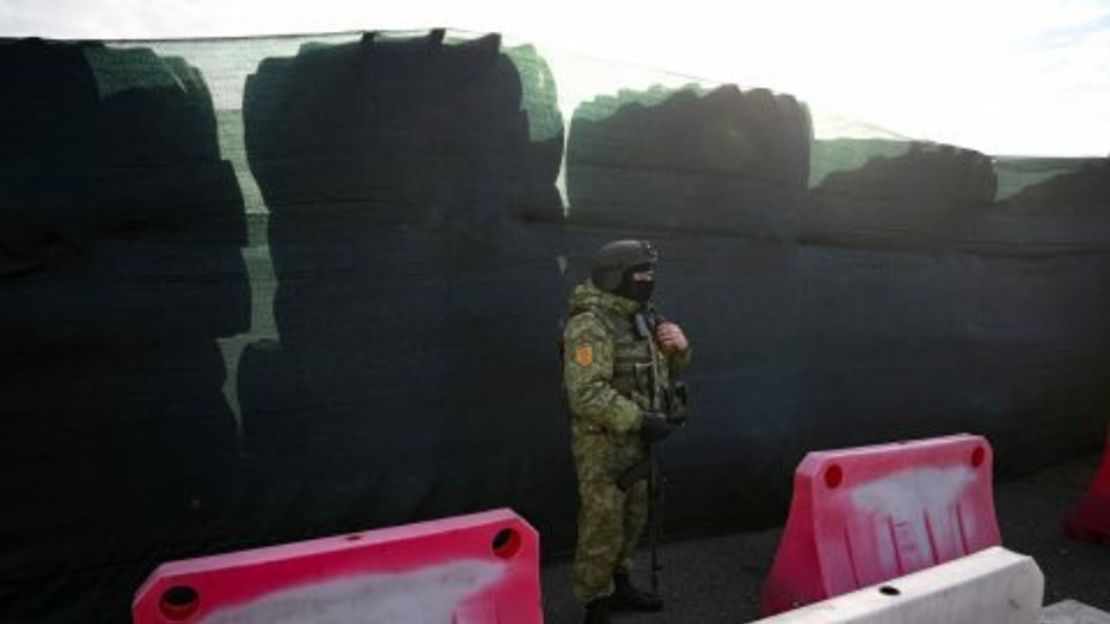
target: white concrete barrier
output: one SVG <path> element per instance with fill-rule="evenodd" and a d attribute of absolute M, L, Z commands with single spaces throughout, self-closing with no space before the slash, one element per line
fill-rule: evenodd
<path fill-rule="evenodd" d="M 762 624 L 963 624 L 1038 624 L 1041 613 L 1045 578 L 1033 559 L 996 546 L 965 557 L 883 583 L 758 621 Z"/>

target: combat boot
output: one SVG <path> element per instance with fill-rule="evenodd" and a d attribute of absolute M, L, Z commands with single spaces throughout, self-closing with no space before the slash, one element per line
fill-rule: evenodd
<path fill-rule="evenodd" d="M 664 604 L 662 598 L 654 593 L 638 589 L 632 585 L 627 571 L 618 571 L 614 575 L 615 590 L 610 599 L 610 605 L 613 611 L 629 611 L 652 612 L 662 611 Z"/>
<path fill-rule="evenodd" d="M 610 600 L 607 596 L 590 601 L 586 605 L 586 614 L 584 624 L 610 624 Z"/>

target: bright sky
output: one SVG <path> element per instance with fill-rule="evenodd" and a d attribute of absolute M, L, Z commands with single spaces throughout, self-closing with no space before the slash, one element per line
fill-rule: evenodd
<path fill-rule="evenodd" d="M 903 135 L 953 143 L 994 154 L 1101 156 L 1110 155 L 1110 0 L 933 0 L 913 2 L 893 0 L 688 0 L 660 3 L 601 0 L 467 2 L 443 0 L 318 0 L 296 3 L 273 0 L 0 0 L 0 35 L 58 38 L 171 38 L 443 27 L 482 32 L 494 31 L 544 47 L 751 87 L 762 86 L 796 95 L 817 110 L 844 114 Z"/>

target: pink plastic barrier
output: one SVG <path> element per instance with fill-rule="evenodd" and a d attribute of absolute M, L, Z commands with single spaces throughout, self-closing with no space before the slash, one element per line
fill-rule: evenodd
<path fill-rule="evenodd" d="M 1110 433 L 1108 433 L 1106 450 L 1100 467 L 1087 493 L 1066 518 L 1065 527 L 1068 534 L 1075 539 L 1098 542 L 1110 541 Z"/>
<path fill-rule="evenodd" d="M 968 435 L 958 435 L 919 441 L 809 453 L 795 471 L 794 492 L 788 520 L 771 570 L 762 587 L 761 608 L 764 615 L 771 615 L 905 575 L 1001 543 L 993 502 L 991 446 L 983 437 Z"/>
<path fill-rule="evenodd" d="M 137 593 L 132 606 L 134 624 L 223 623 L 290 624 L 294 623 L 499 624 L 542 624 L 538 534 L 530 525 L 510 510 L 505 509 L 441 520 L 163 564 L 147 580 Z"/>

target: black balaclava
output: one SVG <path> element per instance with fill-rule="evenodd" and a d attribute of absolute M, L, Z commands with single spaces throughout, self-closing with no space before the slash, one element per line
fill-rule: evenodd
<path fill-rule="evenodd" d="M 613 293 L 631 300 L 641 303 L 646 303 L 651 297 L 655 283 L 654 279 L 643 281 L 638 281 L 633 279 L 633 273 L 645 271 L 653 269 L 653 265 L 649 263 L 644 263 L 626 269 L 622 274 L 622 278 L 620 283 L 613 291 Z"/>
<path fill-rule="evenodd" d="M 643 304 L 651 298 L 654 281 L 638 282 L 632 279 L 632 273 L 640 271 L 653 270 L 657 263 L 659 256 L 653 245 L 649 241 L 631 240 L 616 240 L 604 245 L 594 253 L 591 263 L 591 281 L 599 289 Z"/>

